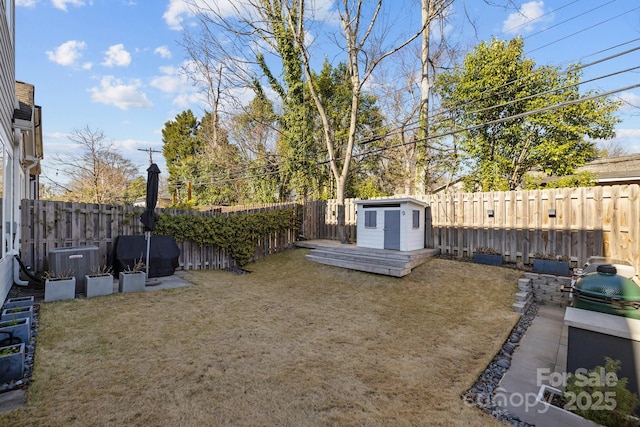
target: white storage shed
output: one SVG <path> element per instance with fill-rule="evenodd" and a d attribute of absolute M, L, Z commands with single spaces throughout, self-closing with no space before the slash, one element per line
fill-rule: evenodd
<path fill-rule="evenodd" d="M 357 247 L 408 251 L 423 249 L 425 241 L 425 210 L 427 203 L 411 198 L 395 198 L 391 199 L 375 199 L 354 201 L 357 206 Z"/>

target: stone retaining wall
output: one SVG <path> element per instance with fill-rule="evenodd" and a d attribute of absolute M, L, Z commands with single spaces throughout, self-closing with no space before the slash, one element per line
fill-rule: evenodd
<path fill-rule="evenodd" d="M 559 276 L 526 272 L 523 278 L 518 279 L 518 291 L 516 294 L 516 301 L 512 306 L 515 311 L 521 314 L 525 312 L 533 300 L 542 304 L 564 307 L 568 307 L 570 301 L 569 296 L 569 292 L 561 292 L 562 288 L 569 289 L 571 282 L 571 277 Z"/>

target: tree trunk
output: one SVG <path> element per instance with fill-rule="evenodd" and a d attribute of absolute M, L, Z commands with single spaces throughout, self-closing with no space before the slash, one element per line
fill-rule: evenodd
<path fill-rule="evenodd" d="M 346 180 L 341 177 L 337 182 L 336 190 L 337 192 L 337 224 L 338 236 L 342 244 L 348 243 L 346 234 L 345 229 L 345 205 L 344 203 L 345 199 L 344 195 L 344 191 Z"/>

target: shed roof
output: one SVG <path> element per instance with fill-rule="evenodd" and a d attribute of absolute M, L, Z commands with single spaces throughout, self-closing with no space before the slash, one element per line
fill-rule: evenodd
<path fill-rule="evenodd" d="M 356 204 L 379 205 L 383 205 L 391 203 L 403 203 L 410 202 L 424 207 L 428 206 L 428 203 L 414 198 L 408 197 L 404 197 L 402 198 L 396 198 L 374 199 L 367 199 L 357 200 L 353 202 Z"/>

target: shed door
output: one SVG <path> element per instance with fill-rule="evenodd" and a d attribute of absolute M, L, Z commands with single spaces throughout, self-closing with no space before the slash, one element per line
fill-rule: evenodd
<path fill-rule="evenodd" d="M 384 249 L 400 250 L 400 210 L 388 210 L 384 212 Z"/>

